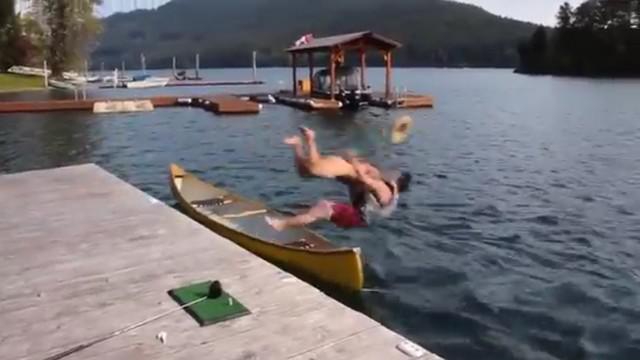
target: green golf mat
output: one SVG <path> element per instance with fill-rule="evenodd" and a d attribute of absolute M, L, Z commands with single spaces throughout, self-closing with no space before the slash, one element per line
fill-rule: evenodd
<path fill-rule="evenodd" d="M 206 326 L 249 314 L 251 313 L 245 306 L 223 290 L 221 296 L 215 299 L 208 298 L 202 301 L 190 306 L 184 309 L 202 326 Z M 196 300 L 207 296 L 211 281 L 194 284 L 179 288 L 170 290 L 168 293 L 174 300 L 182 306 Z"/>

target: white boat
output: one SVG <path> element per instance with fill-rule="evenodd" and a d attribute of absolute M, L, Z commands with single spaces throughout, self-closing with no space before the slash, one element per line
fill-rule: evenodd
<path fill-rule="evenodd" d="M 57 89 L 68 90 L 75 90 L 76 88 L 77 87 L 73 84 L 68 82 L 58 80 L 50 79 L 48 81 L 49 86 L 50 86 Z"/>
<path fill-rule="evenodd" d="M 13 66 L 7 70 L 7 72 L 20 75 L 37 76 L 45 77 L 45 73 L 43 69 L 41 68 L 37 68 L 22 66 Z M 47 75 L 51 75 L 51 70 L 47 70 Z"/>
<path fill-rule="evenodd" d="M 97 82 L 101 80 L 101 77 L 96 75 L 80 75 L 74 72 L 66 72 L 64 73 L 63 74 L 63 78 L 67 81 L 74 84 L 80 84 L 93 83 Z"/>
<path fill-rule="evenodd" d="M 65 81 L 69 83 L 76 84 L 80 84 L 96 82 L 100 81 L 102 77 L 95 75 L 89 75 L 85 76 L 79 75 L 77 72 L 71 71 L 69 72 L 63 72 L 62 76 Z M 13 66 L 7 70 L 10 73 L 22 75 L 35 76 L 45 77 L 45 72 L 42 68 L 38 68 L 23 66 Z M 51 77 L 51 70 L 47 70 L 46 74 Z"/>
<path fill-rule="evenodd" d="M 135 89 L 148 88 L 163 87 L 167 85 L 171 78 L 165 77 L 149 77 L 145 79 L 138 81 L 133 81 L 125 83 L 125 87 Z"/>

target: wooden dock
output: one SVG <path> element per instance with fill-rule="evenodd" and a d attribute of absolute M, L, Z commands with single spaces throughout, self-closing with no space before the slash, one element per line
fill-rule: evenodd
<path fill-rule="evenodd" d="M 309 111 L 318 110 L 338 110 L 343 106 L 340 102 L 336 100 L 313 98 L 305 96 L 297 96 L 277 95 L 276 98 L 279 103 L 290 106 L 296 108 Z"/>
<path fill-rule="evenodd" d="M 260 109 L 260 105 L 258 103 L 251 101 L 243 100 L 238 97 L 230 95 L 218 95 L 201 99 L 204 100 L 202 107 L 207 110 L 212 111 L 218 114 L 252 114 L 259 113 Z"/>
<path fill-rule="evenodd" d="M 56 100 L 34 101 L 6 102 L 0 102 L 0 113 L 41 112 L 68 111 L 93 111 L 95 102 L 123 101 L 132 100 L 149 100 L 156 107 L 167 107 L 185 105 L 181 102 L 184 98 L 176 96 L 155 96 L 157 97 L 126 99 L 99 99 L 77 100 Z M 201 107 L 219 114 L 254 114 L 260 112 L 260 105 L 254 102 L 243 100 L 237 97 L 229 95 L 216 95 L 197 98 L 188 98 Z M 195 101 L 201 99 L 204 101 Z"/>
<path fill-rule="evenodd" d="M 0 359 L 42 359 L 121 328 L 176 308 L 176 303 L 166 294 L 169 289 L 205 280 L 220 280 L 224 288 L 251 311 L 249 315 L 202 328 L 182 310 L 137 329 L 85 349 L 64 359 L 343 359 L 411 359 L 396 347 L 405 339 L 369 318 L 342 305 L 314 288 L 213 233 L 170 207 L 129 185 L 95 165 L 81 165 L 70 167 L 0 176 L 0 275 L 3 282 L 0 294 Z M 166 331 L 166 343 L 162 344 L 155 336 Z M 419 359 L 440 359 L 427 352 Z"/>
<path fill-rule="evenodd" d="M 265 81 L 257 80 L 222 80 L 218 81 L 202 80 L 181 80 L 171 79 L 164 87 L 198 87 L 221 86 L 232 86 L 255 85 L 263 85 Z M 112 89 L 114 88 L 113 84 L 109 85 L 101 85 L 96 88 L 100 89 Z M 122 84 L 115 87 L 118 88 L 125 88 Z"/>
<path fill-rule="evenodd" d="M 432 96 L 415 94 L 406 94 L 396 97 L 391 97 L 390 99 L 386 99 L 382 93 L 375 94 L 374 92 L 372 101 L 370 101 L 370 105 L 385 108 L 434 108 L 434 100 Z"/>
<path fill-rule="evenodd" d="M 227 81 L 223 80 L 219 81 L 199 80 L 177 80 L 173 79 L 167 83 L 166 87 L 184 87 L 207 86 L 221 86 L 244 85 L 260 85 L 264 84 L 264 81 L 256 80 L 231 80 Z"/>
<path fill-rule="evenodd" d="M 343 104 L 337 100 L 332 100 L 324 98 L 312 97 L 307 94 L 294 95 L 291 91 L 284 90 L 274 95 L 278 103 L 300 109 L 309 111 L 322 110 L 338 110 L 343 108 Z M 434 105 L 433 97 L 428 95 L 410 94 L 405 94 L 401 96 L 386 98 L 383 93 L 372 93 L 372 98 L 368 103 L 369 106 L 391 109 L 402 108 L 432 108 Z"/>

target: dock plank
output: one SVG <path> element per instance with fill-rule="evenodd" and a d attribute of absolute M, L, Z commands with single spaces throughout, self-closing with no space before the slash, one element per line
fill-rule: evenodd
<path fill-rule="evenodd" d="M 343 359 L 362 358 L 370 347 L 369 358 L 408 359 L 394 347 L 402 338 L 371 319 L 346 307 L 307 284 L 215 234 L 180 213 L 94 165 L 82 165 L 0 176 L 0 260 L 0 276 L 4 280 L 0 298 L 0 323 L 7 324 L 0 333 L 0 359 L 39 359 L 177 307 L 166 292 L 170 289 L 199 281 L 218 279 L 228 291 L 252 311 L 250 315 L 207 327 L 201 327 L 183 310 L 73 355 L 67 359 L 179 359 L 205 358 L 218 359 Z M 154 336 L 161 331 L 168 332 L 168 342 L 163 345 Z"/>

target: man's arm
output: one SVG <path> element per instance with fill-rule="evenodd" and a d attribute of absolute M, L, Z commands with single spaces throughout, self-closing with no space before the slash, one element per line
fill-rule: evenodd
<path fill-rule="evenodd" d="M 350 162 L 354 167 L 358 180 L 362 182 L 366 186 L 368 190 L 372 192 L 381 203 L 382 204 L 388 204 L 392 200 L 393 196 L 391 191 L 384 181 L 379 178 L 375 178 L 371 176 L 366 165 L 361 163 L 354 157 L 354 158 L 349 159 Z"/>

